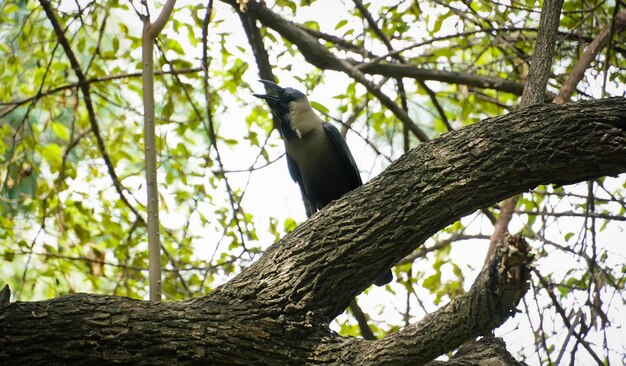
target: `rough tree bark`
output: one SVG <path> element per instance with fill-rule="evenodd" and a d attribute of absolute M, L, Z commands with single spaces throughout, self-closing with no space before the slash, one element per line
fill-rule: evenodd
<path fill-rule="evenodd" d="M 403 156 L 376 178 L 333 203 L 269 248 L 262 258 L 227 283 L 202 298 L 174 303 L 156 303 L 109 296 L 72 295 L 42 302 L 16 303 L 0 306 L 0 363 L 108 363 L 158 364 L 189 363 L 249 365 L 298 364 L 367 364 L 420 365 L 460 346 L 462 342 L 489 332 L 511 316 L 526 287 L 528 257 L 525 242 L 519 238 L 506 237 L 507 242 L 483 271 L 470 291 L 421 321 L 377 341 L 338 336 L 328 329 L 328 323 L 381 274 L 438 230 L 467 214 L 511 195 L 529 190 L 540 184 L 566 184 L 626 172 L 626 99 L 615 98 L 564 105 L 546 105 L 533 107 L 505 116 L 487 120 L 420 145 Z"/>

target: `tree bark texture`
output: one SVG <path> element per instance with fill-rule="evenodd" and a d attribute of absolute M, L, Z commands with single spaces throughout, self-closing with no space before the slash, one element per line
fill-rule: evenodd
<path fill-rule="evenodd" d="M 291 320 L 280 313 L 280 309 L 251 308 L 248 303 L 213 294 L 203 298 L 175 303 L 148 302 L 108 296 L 79 294 L 37 303 L 18 302 L 0 309 L 0 327 L 3 331 L 0 341 L 0 361 L 4 364 L 130 364 L 167 365 L 174 364 L 249 365 L 372 365 L 421 365 L 441 354 L 455 348 L 465 341 L 489 331 L 507 319 L 528 287 L 530 257 L 527 243 L 520 237 L 507 237 L 494 258 L 478 278 L 472 289 L 418 323 L 376 342 L 350 337 L 341 337 L 329 331 L 326 325 L 311 318 L 301 322 Z M 466 352 L 455 359 L 459 362 L 481 355 L 475 352 Z M 511 358 L 504 350 L 498 357 Z"/>
<path fill-rule="evenodd" d="M 626 172 L 626 98 L 613 98 L 572 104 L 534 106 L 506 116 L 486 120 L 420 145 L 404 155 L 376 178 L 329 205 L 268 249 L 263 257 L 230 281 L 204 297 L 182 302 L 160 304 L 107 296 L 73 295 L 42 302 L 8 304 L 0 307 L 0 363 L 44 363 L 48 364 L 114 362 L 140 364 L 192 363 L 245 365 L 312 364 L 423 364 L 471 339 L 495 328 L 509 317 L 526 288 L 528 249 L 520 238 L 506 237 L 507 242 L 483 271 L 471 291 L 415 324 L 375 342 L 339 336 L 328 330 L 328 323 L 349 305 L 352 299 L 395 263 L 418 247 L 431 235 L 463 216 L 511 195 L 529 190 L 540 184 L 565 184 Z"/>
<path fill-rule="evenodd" d="M 542 8 L 537 39 L 535 46 L 534 53 L 531 60 L 531 65 L 526 83 L 527 84 L 522 95 L 521 107 L 527 107 L 534 104 L 539 104 L 543 102 L 544 97 L 547 84 L 550 74 L 558 31 L 563 0 L 544 1 Z"/>
<path fill-rule="evenodd" d="M 479 341 L 463 345 L 449 361 L 434 361 L 427 364 L 427 366 L 516 366 L 527 366 L 527 364 L 518 361 L 513 358 L 507 350 L 503 340 L 496 338 L 491 335 L 488 335 L 481 338 Z"/>

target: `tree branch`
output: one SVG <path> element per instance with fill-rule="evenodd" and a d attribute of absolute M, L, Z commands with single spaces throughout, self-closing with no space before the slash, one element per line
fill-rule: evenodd
<path fill-rule="evenodd" d="M 545 1 L 542 8 L 537 39 L 526 84 L 520 105 L 521 109 L 531 105 L 543 103 L 548 79 L 550 74 L 557 36 L 558 32 L 558 28 L 563 0 L 555 0 L 551 1 Z"/>
<path fill-rule="evenodd" d="M 479 341 L 468 344 L 464 344 L 454 355 L 450 361 L 433 361 L 428 363 L 427 366 L 458 366 L 481 365 L 488 365 L 527 366 L 527 364 L 516 360 L 507 350 L 504 340 L 488 335 L 482 337 Z"/>
<path fill-rule="evenodd" d="M 378 26 L 373 17 L 364 5 L 361 0 L 352 0 L 361 13 L 366 19 L 370 27 L 381 41 L 383 42 L 390 54 L 394 51 L 393 47 L 391 43 L 384 33 Z M 423 80 L 417 80 L 418 84 L 425 90 L 441 117 L 443 123 L 449 132 L 453 129 L 449 123 L 444 111 L 436 97 L 435 93 L 426 84 Z M 398 93 L 401 99 L 403 109 L 408 113 L 408 105 L 406 101 L 406 94 L 402 78 L 398 77 L 396 81 L 398 88 Z M 394 54 L 393 58 L 397 59 L 400 63 L 405 64 L 407 63 L 403 56 L 399 54 Z M 409 148 L 408 143 L 408 139 L 405 139 L 405 152 Z M 428 140 L 419 139 L 423 142 Z"/>
<path fill-rule="evenodd" d="M 43 91 L 41 90 L 35 95 L 22 99 L 5 102 L 0 102 L 0 106 L 19 106 L 27 103 L 33 100 L 48 96 L 65 90 L 78 88 L 81 82 L 64 85 Z M 91 84 L 121 79 L 141 77 L 143 73 L 139 72 L 130 72 L 132 73 L 119 74 L 87 79 L 83 82 Z M 166 71 L 160 70 L 154 72 L 154 75 L 180 74 L 195 73 L 200 72 L 202 68 L 188 68 L 184 69 L 179 69 Z M 12 110 L 0 112 L 0 118 L 5 116 L 5 115 Z"/>
<path fill-rule="evenodd" d="M 517 202 L 519 198 L 519 195 L 515 195 L 515 196 L 508 198 L 501 203 L 501 207 L 500 214 L 496 220 L 493 233 L 490 238 L 490 242 L 485 259 L 485 266 L 489 261 L 490 257 L 495 253 L 496 247 L 499 241 L 508 231 L 508 225 L 512 219 L 513 215 Z"/>
<path fill-rule="evenodd" d="M 151 23 L 150 35 L 154 38 L 158 36 L 164 27 L 170 17 L 176 3 L 176 0 L 167 0 L 162 9 L 160 13 L 155 21 Z"/>
<path fill-rule="evenodd" d="M 574 67 L 570 72 L 567 79 L 561 88 L 558 95 L 554 98 L 553 103 L 561 104 L 569 101 L 576 87 L 583 77 L 586 70 L 590 67 L 591 63 L 608 42 L 612 27 L 614 26 L 614 33 L 616 34 L 626 29 L 626 10 L 617 15 L 615 21 L 607 24 L 586 48 L 578 61 Z M 609 59 L 604 61 L 608 63 Z"/>
<path fill-rule="evenodd" d="M 368 321 L 367 317 L 360 307 L 354 298 L 349 307 L 352 314 L 356 320 L 362 336 L 364 340 L 375 340 L 377 339 L 368 325 Z"/>
<path fill-rule="evenodd" d="M 130 362 L 139 359 L 151 364 L 194 363 L 245 365 L 278 362 L 285 364 L 354 364 L 371 359 L 394 360 L 394 348 L 415 357 L 405 362 L 420 364 L 442 352 L 452 351 L 460 342 L 490 331 L 508 317 L 526 287 L 528 257 L 521 240 L 502 247 L 508 252 L 483 270 L 471 292 L 402 331 L 377 341 L 338 336 L 328 330 L 328 323 L 349 304 L 355 295 L 367 287 L 396 261 L 412 251 L 435 232 L 476 209 L 542 184 L 564 184 L 626 172 L 626 98 L 614 98 L 564 105 L 549 104 L 533 107 L 501 117 L 487 120 L 450 133 L 412 149 L 374 179 L 331 204 L 268 249 L 260 259 L 229 282 L 204 297 L 188 301 L 167 303 L 145 302 L 110 296 L 74 295 L 42 302 L 8 304 L 0 308 L 0 363 L 75 363 Z M 442 322 L 446 313 L 467 320 L 460 325 L 453 320 Z M 446 340 L 445 346 L 427 338 L 429 333 Z M 433 348 L 416 351 L 421 341 Z M 234 338 L 238 347 L 231 347 Z"/>
<path fill-rule="evenodd" d="M 379 341 L 362 348 L 357 353 L 354 364 L 422 365 L 442 354 L 461 345 L 466 341 L 491 331 L 513 315 L 515 308 L 529 287 L 530 272 L 529 265 L 532 258 L 529 254 L 530 248 L 523 238 L 506 236 L 498 247 L 497 252 L 480 274 L 471 289 L 465 294 L 456 298 L 437 311 L 428 315 L 418 323 L 409 326 L 397 333 L 389 335 Z M 422 340 L 416 345 L 415 338 Z"/>
<path fill-rule="evenodd" d="M 405 77 L 423 81 L 428 80 L 465 85 L 480 88 L 492 89 L 517 95 L 522 95 L 524 87 L 521 83 L 496 77 L 488 76 L 484 76 L 467 73 L 433 70 L 419 68 L 412 65 L 406 65 L 383 63 L 356 63 L 356 66 L 363 72 L 367 74 L 375 74 L 393 77 Z M 546 98 L 553 99 L 553 94 L 547 93 Z"/>
<path fill-rule="evenodd" d="M 122 201 L 133 213 L 139 219 L 145 222 L 143 218 L 140 214 L 130 203 L 126 198 L 123 193 L 125 189 L 122 185 L 116 173 L 112 162 L 108 154 L 103 140 L 101 134 L 91 99 L 88 82 L 75 55 L 74 54 L 61 26 L 50 4 L 49 0 L 39 0 L 48 18 L 51 23 L 59 42 L 62 46 L 79 81 L 79 87 L 82 92 L 92 130 L 96 139 L 98 148 L 108 170 L 109 175 L 119 196 Z"/>
<path fill-rule="evenodd" d="M 556 296 L 551 289 L 552 287 L 548 284 L 547 280 L 543 277 L 539 271 L 533 270 L 534 275 L 539 279 L 542 286 L 548 294 L 557 312 L 560 316 L 565 326 L 569 329 L 573 329 L 572 325 L 569 320 L 564 309 L 560 305 Z M 577 332 L 573 330 L 573 334 L 576 338 L 596 361 L 598 365 L 603 365 L 605 364 L 600 358 L 593 350 L 588 342 Z"/>
<path fill-rule="evenodd" d="M 159 233 L 159 201 L 157 167 L 156 134 L 154 87 L 154 63 L 153 58 L 155 41 L 168 20 L 177 0 L 168 0 L 154 23 L 150 23 L 150 15 L 143 16 L 142 49 L 142 76 L 144 119 L 144 142 L 147 195 L 147 221 L 149 266 L 150 300 L 155 301 L 161 301 L 161 249 Z"/>
<path fill-rule="evenodd" d="M 364 86 L 367 90 L 378 98 L 384 106 L 388 108 L 421 141 L 425 141 L 429 140 L 428 136 L 415 123 L 401 107 L 396 104 L 393 100 L 376 87 L 375 83 L 367 79 L 361 71 L 350 63 L 338 58 L 334 55 L 315 38 L 291 22 L 286 20 L 268 9 L 263 5 L 256 2 L 249 2 L 247 5 L 247 13 L 252 15 L 259 20 L 266 26 L 275 30 L 288 40 L 297 46 L 304 57 L 312 64 L 323 69 L 331 69 L 343 72 Z M 237 9 L 239 9 L 237 2 L 232 0 L 222 0 Z"/>
<path fill-rule="evenodd" d="M 626 171 L 626 99 L 614 98 L 563 106 L 543 105 L 479 123 L 444 135 L 433 142 L 422 144 L 396 161 L 382 174 L 328 206 L 267 250 L 262 258 L 218 291 L 237 293 L 243 288 L 260 301 L 280 301 L 288 313 L 316 312 L 323 319 L 331 319 L 344 310 L 352 299 L 395 263 L 410 253 L 434 233 L 465 215 L 502 199 L 546 183 L 565 184 Z M 391 213 L 381 207 L 393 207 Z M 444 206 L 433 203 L 445 202 Z"/>
<path fill-rule="evenodd" d="M 250 16 L 246 13 L 238 12 L 238 14 L 252 51 L 259 71 L 260 78 L 265 80 L 276 81 L 275 77 L 273 73 L 272 67 L 269 61 L 269 56 L 263 44 L 261 34 L 254 18 Z M 273 128 L 278 130 L 282 134 L 280 130 L 280 122 L 276 116 L 272 113 L 271 113 L 273 124 Z M 271 92 L 266 85 L 266 92 Z"/>
<path fill-rule="evenodd" d="M 535 104 L 539 104 L 543 103 L 544 98 L 551 69 L 555 47 L 557 34 L 563 0 L 557 0 L 544 2 L 541 13 L 538 36 L 535 46 L 534 54 L 532 58 L 528 77 L 520 103 L 520 108 L 525 108 Z M 501 214 L 497 219 L 485 260 L 486 263 L 489 257 L 493 254 L 495 247 L 505 233 L 508 232 L 508 226 L 519 198 L 520 196 L 516 195 L 503 200 Z"/>

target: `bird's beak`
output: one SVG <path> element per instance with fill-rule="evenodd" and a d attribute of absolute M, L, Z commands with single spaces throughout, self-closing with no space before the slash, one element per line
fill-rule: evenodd
<path fill-rule="evenodd" d="M 284 92 L 284 88 L 281 87 L 272 81 L 260 79 L 262 80 L 258 80 L 267 86 L 265 87 L 268 87 L 276 92 L 278 96 L 269 95 L 265 94 L 251 94 L 256 97 L 263 99 L 269 102 L 277 103 Z"/>
<path fill-rule="evenodd" d="M 281 87 L 272 81 L 260 79 L 259 81 L 272 89 L 278 94 L 280 95 L 284 93 L 284 88 Z"/>

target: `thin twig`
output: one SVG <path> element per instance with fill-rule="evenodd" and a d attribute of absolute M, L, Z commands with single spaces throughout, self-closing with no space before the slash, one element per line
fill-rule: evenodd
<path fill-rule="evenodd" d="M 213 118 L 213 114 L 211 110 L 212 105 L 210 88 L 209 83 L 209 68 L 208 45 L 208 29 L 211 19 L 210 15 L 213 9 L 213 1 L 209 0 L 207 6 L 202 28 L 202 55 L 203 85 L 206 107 L 206 119 L 208 123 L 207 130 L 211 144 L 215 152 L 219 170 L 223 171 L 225 170 L 221 154 L 218 147 L 217 140 Z M 228 195 L 230 204 L 233 211 L 233 219 L 238 229 L 242 248 L 247 251 L 245 242 L 244 233 L 240 221 L 237 214 L 243 210 L 240 205 L 236 203 L 235 194 L 226 176 L 222 176 Z M 246 215 L 242 215 L 244 221 L 246 221 Z M 243 227 L 247 228 L 247 221 Z"/>
<path fill-rule="evenodd" d="M 107 167 L 109 175 L 118 194 L 123 203 L 131 210 L 136 217 L 142 218 L 139 212 L 132 206 L 123 193 L 125 190 L 117 176 L 114 166 L 109 156 L 104 143 L 90 96 L 89 85 L 86 81 L 86 78 L 76 57 L 53 10 L 49 0 L 39 0 L 48 18 L 51 23 L 56 34 L 59 42 L 62 46 L 79 81 L 78 86 L 82 93 L 92 130 L 96 139 L 97 145 L 100 153 Z"/>
<path fill-rule="evenodd" d="M 536 275 L 539 280 L 549 296 L 557 312 L 560 316 L 564 324 L 568 329 L 572 329 L 572 325 L 569 320 L 564 310 L 558 301 L 551 288 L 548 282 L 541 274 L 538 270 L 531 268 L 532 272 Z M 579 333 L 574 331 L 573 334 L 576 338 L 585 348 L 594 359 L 598 365 L 605 365 L 602 361 L 598 356 L 593 350 L 589 344 Z"/>
<path fill-rule="evenodd" d="M 363 339 L 370 340 L 375 340 L 377 339 L 368 324 L 368 316 L 363 312 L 361 308 L 358 304 L 356 298 L 352 300 L 349 306 L 350 311 L 356 320 L 362 335 Z"/>
<path fill-rule="evenodd" d="M 626 11 L 625 11 L 614 17 L 613 21 L 604 27 L 587 47 L 573 68 L 568 74 L 568 78 L 563 84 L 557 96 L 554 99 L 552 103 L 561 104 L 569 101 L 576 87 L 583 77 L 585 72 L 589 67 L 600 51 L 608 44 L 607 51 L 607 57 L 604 61 L 608 68 L 609 61 L 611 36 L 615 33 L 619 33 L 626 28 Z M 603 82 L 606 83 L 606 75 Z M 619 3 L 618 1 L 615 8 L 617 8 Z M 608 73 L 605 71 L 604 76 Z"/>

